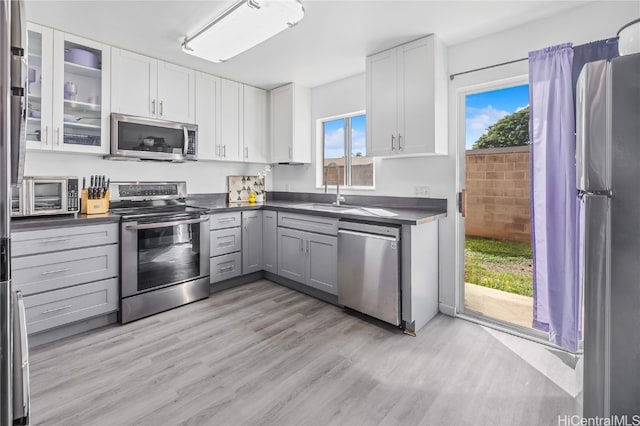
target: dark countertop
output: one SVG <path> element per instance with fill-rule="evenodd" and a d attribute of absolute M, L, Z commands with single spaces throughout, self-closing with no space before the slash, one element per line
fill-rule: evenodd
<path fill-rule="evenodd" d="M 55 228 L 71 226 L 85 226 L 106 223 L 118 223 L 121 216 L 109 213 L 104 214 L 86 215 L 85 214 L 71 215 L 41 216 L 34 217 L 14 218 L 11 219 L 11 231 L 22 231 L 43 228 Z"/>
<path fill-rule="evenodd" d="M 353 220 L 373 223 L 418 225 L 430 222 L 447 216 L 446 207 L 446 201 L 438 203 L 424 203 L 427 205 L 412 205 L 400 206 L 388 201 L 394 197 L 379 197 L 378 203 L 361 202 L 355 205 L 355 201 L 371 201 L 359 199 L 354 200 L 354 204 L 343 204 L 344 211 L 334 211 L 318 210 L 307 207 L 311 204 L 325 204 L 326 200 L 314 196 L 313 193 L 309 198 L 305 200 L 295 199 L 291 200 L 277 199 L 255 204 L 245 203 L 229 203 L 226 197 L 217 197 L 195 196 L 188 199 L 187 203 L 191 206 L 205 208 L 212 214 L 248 210 L 267 209 L 272 210 Z M 376 209 L 383 209 L 383 213 Z M 392 215 L 379 215 L 388 213 Z M 366 197 L 370 199 L 375 197 Z"/>
<path fill-rule="evenodd" d="M 205 208 L 210 214 L 240 211 L 266 209 L 360 221 L 369 223 L 418 225 L 430 222 L 447 216 L 446 200 L 438 199 L 395 197 L 365 196 L 348 196 L 347 203 L 341 205 L 346 209 L 341 211 L 318 210 L 307 207 L 311 204 L 324 204 L 330 206 L 336 195 L 326 194 L 284 193 L 270 193 L 267 201 L 259 204 L 241 203 L 229 203 L 226 194 L 205 194 L 189 196 L 186 203 L 191 206 Z M 22 218 L 11 218 L 11 231 L 21 231 L 42 228 L 56 228 L 70 226 L 84 226 L 105 223 L 116 223 L 120 221 L 120 216 L 115 214 L 108 213 L 93 215 L 71 215 L 45 216 Z M 389 213 L 396 216 L 380 216 L 380 213 Z M 384 212 L 374 210 L 383 208 Z M 368 208 L 373 210 L 363 210 Z"/>

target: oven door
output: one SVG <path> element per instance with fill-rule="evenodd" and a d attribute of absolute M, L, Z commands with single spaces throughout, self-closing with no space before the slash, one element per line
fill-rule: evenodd
<path fill-rule="evenodd" d="M 123 222 L 121 243 L 122 289 L 122 298 L 209 276 L 210 267 L 209 260 L 209 232 L 209 216 L 204 215 L 197 218 L 191 218 L 165 221 Z"/>
<path fill-rule="evenodd" d="M 29 180 L 26 188 L 27 192 L 26 202 L 27 200 L 26 211 L 27 215 L 49 215 L 67 213 L 67 181 L 64 179 L 40 179 L 36 180 Z"/>

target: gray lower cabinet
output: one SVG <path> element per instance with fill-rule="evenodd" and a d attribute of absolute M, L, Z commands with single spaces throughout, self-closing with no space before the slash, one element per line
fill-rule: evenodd
<path fill-rule="evenodd" d="M 118 276 L 118 268 L 119 260 L 118 245 L 112 244 L 110 245 L 63 251 L 20 257 L 12 258 L 12 277 L 14 289 L 22 291 L 24 296 L 35 294 Z"/>
<path fill-rule="evenodd" d="M 12 277 L 14 289 L 23 292 L 26 311 L 27 332 L 32 334 L 117 311 L 119 302 L 119 224 L 106 224 L 49 229 L 26 230 L 12 233 Z"/>
<path fill-rule="evenodd" d="M 262 211 L 256 210 L 242 212 L 242 273 L 245 275 L 263 270 L 263 252 L 262 247 L 263 221 Z"/>
<path fill-rule="evenodd" d="M 118 292 L 118 277 L 107 280 L 99 281 L 42 293 L 24 298 L 27 328 L 29 334 L 41 332 L 55 327 L 118 310 L 119 297 Z"/>
<path fill-rule="evenodd" d="M 210 236 L 210 256 L 213 257 L 240 251 L 242 246 L 241 229 L 240 227 L 233 227 L 235 228 L 220 229 L 211 231 Z"/>
<path fill-rule="evenodd" d="M 278 275 L 334 295 L 337 294 L 337 237 L 279 227 L 278 232 Z"/>
<path fill-rule="evenodd" d="M 307 233 L 303 231 L 284 228 L 278 228 L 278 275 L 305 284 L 306 282 L 306 257 L 305 246 Z"/>
<path fill-rule="evenodd" d="M 210 280 L 211 284 L 223 281 L 232 278 L 240 276 L 242 273 L 241 256 L 240 252 L 214 257 L 210 259 Z"/>
<path fill-rule="evenodd" d="M 265 210 L 262 212 L 263 216 L 262 252 L 263 258 L 263 267 L 265 271 L 275 274 L 278 273 L 278 248 L 277 235 L 277 212 Z"/>
<path fill-rule="evenodd" d="M 310 233 L 307 234 L 308 241 L 307 250 L 307 280 L 306 284 L 310 286 L 331 294 L 337 295 L 338 291 L 337 284 L 338 280 L 337 273 L 338 262 L 337 237 Z"/>

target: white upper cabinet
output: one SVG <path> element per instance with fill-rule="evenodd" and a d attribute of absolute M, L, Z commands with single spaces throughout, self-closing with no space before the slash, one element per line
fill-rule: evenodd
<path fill-rule="evenodd" d="M 447 104 L 446 49 L 436 36 L 432 35 L 371 56 L 367 58 L 367 151 L 370 156 L 404 156 L 447 153 Z"/>
<path fill-rule="evenodd" d="M 219 146 L 217 142 L 217 118 L 220 78 L 202 73 L 196 72 L 196 102 L 195 111 L 196 123 L 198 126 L 198 149 L 197 156 L 198 160 L 214 160 L 221 159 Z"/>
<path fill-rule="evenodd" d="M 158 60 L 124 50 L 112 48 L 112 112 L 150 118 L 156 118 L 157 108 L 157 96 Z"/>
<path fill-rule="evenodd" d="M 169 63 L 158 61 L 158 118 L 178 122 L 195 123 L 195 71 Z"/>
<path fill-rule="evenodd" d="M 267 122 L 268 96 L 265 90 L 246 85 L 244 87 L 244 129 L 243 136 L 244 144 L 242 154 L 242 160 L 249 162 L 265 163 L 268 161 Z"/>
<path fill-rule="evenodd" d="M 310 90 L 306 88 L 291 83 L 270 91 L 270 101 L 271 161 L 278 163 L 311 163 L 311 133 Z"/>
<path fill-rule="evenodd" d="M 241 157 L 240 153 L 243 139 L 243 84 L 224 79 L 220 79 L 219 114 L 218 126 L 219 132 L 218 144 L 222 159 L 229 161 L 240 161 Z"/>
<path fill-rule="evenodd" d="M 29 149 L 38 149 L 85 153 L 105 154 L 109 153 L 110 128 L 109 124 L 110 110 L 110 50 L 109 46 L 29 23 L 28 28 L 28 50 L 29 72 L 27 78 L 28 107 L 27 112 L 27 145 Z"/>
<path fill-rule="evenodd" d="M 114 48 L 112 53 L 113 57 L 112 84 L 112 111 L 119 113 L 151 118 L 157 118 L 172 121 L 191 123 L 195 123 L 195 71 L 121 49 Z"/>

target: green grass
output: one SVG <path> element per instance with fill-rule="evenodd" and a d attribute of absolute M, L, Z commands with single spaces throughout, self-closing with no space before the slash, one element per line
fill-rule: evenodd
<path fill-rule="evenodd" d="M 479 285 L 525 296 L 533 296 L 532 256 L 530 244 L 494 240 L 472 237 L 467 237 L 465 244 L 465 282 Z"/>

